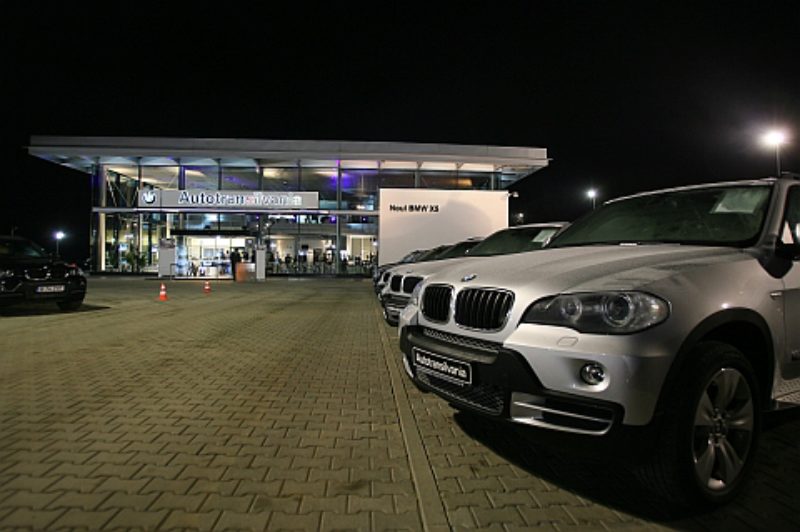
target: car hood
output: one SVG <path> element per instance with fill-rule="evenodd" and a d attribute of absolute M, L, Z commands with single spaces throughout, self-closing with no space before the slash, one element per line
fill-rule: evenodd
<path fill-rule="evenodd" d="M 426 276 L 437 272 L 454 265 L 479 260 L 485 257 L 465 257 L 467 256 L 434 261 L 415 263 L 402 264 L 396 266 L 391 269 L 391 274 Z"/>
<path fill-rule="evenodd" d="M 733 248 L 690 246 L 664 244 L 660 245 L 605 245 L 547 249 L 507 256 L 489 257 L 483 260 L 460 263 L 429 278 L 429 282 L 443 282 L 459 288 L 469 286 L 515 289 L 524 288 L 543 294 L 552 294 L 569 291 L 625 290 L 638 289 L 689 270 L 717 263 L 753 259 L 741 250 Z"/>
<path fill-rule="evenodd" d="M 40 268 L 46 266 L 60 266 L 64 267 L 67 265 L 62 261 L 46 257 L 5 257 L 0 259 L 0 267 L 12 269 L 27 268 L 33 267 L 36 268 Z"/>

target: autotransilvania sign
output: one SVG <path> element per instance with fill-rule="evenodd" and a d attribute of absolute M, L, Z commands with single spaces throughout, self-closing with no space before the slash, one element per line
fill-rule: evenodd
<path fill-rule="evenodd" d="M 303 192 L 238 191 L 177 190 L 158 190 L 148 189 L 140 192 L 138 207 L 143 208 L 168 208 L 191 209 L 200 208 L 207 209 L 212 208 L 257 209 L 319 209 L 319 193 L 315 191 Z"/>

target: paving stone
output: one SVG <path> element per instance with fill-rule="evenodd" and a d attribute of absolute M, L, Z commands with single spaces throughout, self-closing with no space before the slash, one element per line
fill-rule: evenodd
<path fill-rule="evenodd" d="M 314 530 L 319 530 L 321 522 L 321 514 L 317 512 L 301 515 L 283 513 L 279 511 L 274 511 L 271 516 L 268 525 L 270 530 L 299 530 L 303 531 Z"/>
<path fill-rule="evenodd" d="M 187 512 L 179 510 L 175 510 L 170 513 L 166 519 L 160 526 L 161 529 L 168 530 L 172 529 L 189 530 L 212 530 L 221 513 L 220 511 L 213 511 L 205 513 L 199 512 Z"/>
<path fill-rule="evenodd" d="M 44 462 L 52 462 L 65 463 L 77 465 L 83 464 L 97 453 L 91 452 L 72 452 L 62 451 L 54 454 L 45 459 Z"/>
<path fill-rule="evenodd" d="M 521 491 L 509 492 L 496 492 L 490 491 L 486 493 L 491 501 L 494 507 L 499 507 L 515 505 L 526 506 L 537 506 L 538 504 L 531 495 L 531 494 L 526 491 L 520 490 Z"/>
<path fill-rule="evenodd" d="M 223 481 L 211 481 L 202 479 L 198 479 L 189 489 L 188 493 L 192 494 L 203 493 L 211 493 L 219 495 L 232 495 L 235 491 L 239 483 L 237 480 Z"/>
<path fill-rule="evenodd" d="M 9 451 L 3 459 L 5 461 L 17 463 L 22 462 L 33 463 L 46 462 L 48 458 L 55 454 L 53 450 L 38 451 L 26 450 Z"/>
<path fill-rule="evenodd" d="M 254 498 L 252 495 L 228 496 L 211 493 L 204 501 L 201 507 L 201 511 L 208 511 L 221 510 L 239 512 L 246 512 L 251 508 Z"/>
<path fill-rule="evenodd" d="M 371 525 L 371 517 L 369 513 L 349 514 L 342 514 L 323 512 L 321 520 L 320 530 L 328 532 L 350 530 L 366 531 L 369 530 L 386 530 L 383 528 L 373 528 Z"/>
<path fill-rule="evenodd" d="M 477 527 L 476 519 L 469 506 L 461 506 L 453 509 L 449 509 L 447 513 L 448 520 L 452 528 L 465 528 L 472 529 Z"/>
<path fill-rule="evenodd" d="M 474 508 L 473 513 L 479 526 L 488 526 L 494 524 L 498 524 L 502 525 L 506 524 L 523 525 L 524 521 L 522 516 L 515 506 L 500 508 Z"/>
<path fill-rule="evenodd" d="M 310 495 L 321 496 L 325 494 L 326 487 L 324 482 L 300 482 L 291 480 L 284 481 L 280 491 L 281 496 Z"/>
<path fill-rule="evenodd" d="M 150 508 L 155 510 L 162 509 L 173 509 L 182 510 L 188 512 L 195 512 L 201 505 L 206 497 L 205 494 L 186 495 L 171 493 L 161 493 L 155 501 L 151 504 Z"/>
<path fill-rule="evenodd" d="M 190 479 L 168 480 L 160 478 L 155 478 L 151 479 L 141 479 L 142 487 L 137 491 L 144 494 L 151 493 L 161 493 L 186 494 L 194 482 L 194 480 Z"/>
<path fill-rule="evenodd" d="M 167 480 L 173 480 L 177 479 L 184 469 L 189 466 L 181 465 L 160 465 L 146 464 L 134 473 L 134 478 L 157 478 Z"/>
<path fill-rule="evenodd" d="M 225 468 L 221 478 L 228 480 L 245 480 L 260 481 L 265 479 L 267 475 L 268 469 L 267 467 L 248 467 L 233 466 Z"/>
<path fill-rule="evenodd" d="M 223 511 L 215 526 L 215 530 L 244 530 L 261 531 L 267 529 L 267 524 L 271 516 L 271 512 L 251 513 L 247 513 L 231 511 Z"/>
<path fill-rule="evenodd" d="M 391 495 L 385 495 L 374 497 L 368 497 L 356 495 L 352 495 L 348 497 L 348 513 L 355 513 L 372 511 L 388 513 L 394 513 L 394 507 L 393 500 Z"/>
<path fill-rule="evenodd" d="M 552 506 L 545 508 L 517 508 L 523 517 L 525 524 L 532 526 L 550 525 L 565 526 L 577 526 L 578 524 L 566 510 L 564 506 Z"/>
<path fill-rule="evenodd" d="M 237 495 L 244 495 L 248 494 L 270 496 L 276 496 L 279 494 L 283 481 L 269 481 L 257 482 L 244 480 L 240 481 L 234 493 Z"/>
<path fill-rule="evenodd" d="M 87 528 L 90 530 L 99 530 L 112 518 L 116 511 L 115 510 L 101 511 L 89 511 L 78 509 L 70 509 L 49 526 L 54 529 L 65 528 L 73 529 L 78 528 Z"/>
<path fill-rule="evenodd" d="M 343 495 L 332 497 L 324 497 L 313 495 L 303 495 L 301 501 L 299 509 L 299 513 L 303 514 L 320 511 L 323 512 L 330 512 L 342 514 L 346 513 L 347 509 L 347 497 Z"/>
<path fill-rule="evenodd" d="M 412 512 L 397 514 L 388 514 L 380 512 L 375 512 L 370 514 L 372 523 L 368 530 L 395 531 L 415 531 L 423 530 L 419 516 L 416 512 Z"/>
<path fill-rule="evenodd" d="M 492 505 L 486 492 L 478 491 L 479 492 L 463 493 L 446 493 L 442 494 L 442 500 L 446 508 L 451 509 L 455 509 L 461 507 L 470 507 L 491 508 Z"/>
<path fill-rule="evenodd" d="M 106 492 L 114 492 L 137 493 L 144 488 L 148 481 L 148 479 L 129 479 L 107 478 L 94 490 L 99 493 Z"/>
<path fill-rule="evenodd" d="M 113 517 L 105 526 L 106 529 L 122 529 L 126 530 L 133 529 L 146 529 L 151 530 L 159 528 L 160 523 L 162 523 L 168 514 L 168 510 L 152 511 L 140 511 L 128 509 L 123 509 L 116 513 Z"/>
<path fill-rule="evenodd" d="M 138 494 L 120 493 L 112 493 L 100 506 L 99 509 L 114 508 L 125 508 L 138 511 L 143 511 L 150 507 L 153 502 L 159 495 L 154 493 L 143 495 Z"/>
<path fill-rule="evenodd" d="M 15 475 L 2 484 L 2 490 L 15 490 L 35 492 L 39 492 L 47 490 L 47 488 L 56 484 L 59 480 L 59 476 L 37 477 L 26 475 Z"/>
<path fill-rule="evenodd" d="M 47 529 L 59 516 L 63 514 L 66 510 L 62 509 L 54 510 L 33 510 L 29 508 L 18 508 L 9 514 L 3 517 L 2 523 L 3 527 L 39 530 Z"/>
<path fill-rule="evenodd" d="M 378 496 L 387 494 L 410 495 L 415 495 L 415 490 L 413 482 L 409 480 L 394 480 L 390 482 L 372 482 L 372 494 Z"/>
<path fill-rule="evenodd" d="M 335 481 L 327 481 L 327 487 L 326 494 L 330 496 L 343 495 L 354 495 L 369 496 L 370 492 L 370 482 L 361 480 L 353 482 L 348 481 L 346 482 Z"/>
<path fill-rule="evenodd" d="M 185 478 L 208 480 L 220 480 L 225 472 L 225 467 L 204 467 L 193 465 L 187 465 L 181 472 L 179 476 L 181 478 L 187 479 Z"/>
<path fill-rule="evenodd" d="M 94 511 L 110 496 L 106 493 L 89 493 L 67 492 L 62 494 L 48 505 L 48 509 L 71 508 L 75 508 L 87 511 Z"/>
<path fill-rule="evenodd" d="M 126 465 L 118 464 L 103 464 L 92 471 L 91 476 L 96 477 L 114 477 L 122 479 L 130 479 L 135 478 L 137 472 L 143 468 L 141 464 Z"/>
<path fill-rule="evenodd" d="M 40 493 L 25 491 L 15 491 L 12 495 L 2 501 L 2 507 L 11 508 L 28 508 L 34 510 L 40 510 L 45 508 L 52 502 L 62 494 L 58 493 Z"/>
<path fill-rule="evenodd" d="M 55 468 L 56 464 L 52 462 L 48 463 L 39 463 L 19 462 L 2 471 L 5 474 L 21 475 L 35 477 L 43 477 L 47 475 L 47 473 Z"/>
<path fill-rule="evenodd" d="M 257 495 L 253 500 L 250 511 L 257 512 L 267 511 L 274 512 L 282 512 L 288 514 L 297 514 L 301 499 L 298 497 L 272 497 L 264 495 Z"/>

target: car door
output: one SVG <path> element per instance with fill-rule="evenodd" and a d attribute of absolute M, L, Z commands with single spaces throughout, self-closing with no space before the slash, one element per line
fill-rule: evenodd
<path fill-rule="evenodd" d="M 782 295 L 784 302 L 784 310 L 785 350 L 780 361 L 782 379 L 798 379 L 792 383 L 785 383 L 783 390 L 775 390 L 779 393 L 785 393 L 789 391 L 800 391 L 800 260 L 794 260 L 790 270 L 783 278 L 784 290 Z M 788 244 L 795 243 L 800 244 L 800 185 L 794 185 L 788 191 L 780 238 L 782 242 Z"/>

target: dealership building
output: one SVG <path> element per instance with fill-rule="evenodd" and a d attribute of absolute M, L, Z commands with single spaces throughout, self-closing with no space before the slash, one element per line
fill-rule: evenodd
<path fill-rule="evenodd" d="M 445 191 L 500 191 L 549 164 L 544 148 L 372 142 L 116 137 L 73 137 L 33 136 L 28 150 L 31 155 L 85 172 L 92 185 L 91 261 L 96 271 L 148 271 L 178 277 L 230 277 L 230 255 L 235 251 L 247 262 L 261 262 L 268 273 L 315 274 L 367 272 L 380 253 L 381 194 L 383 190 L 421 189 Z"/>

